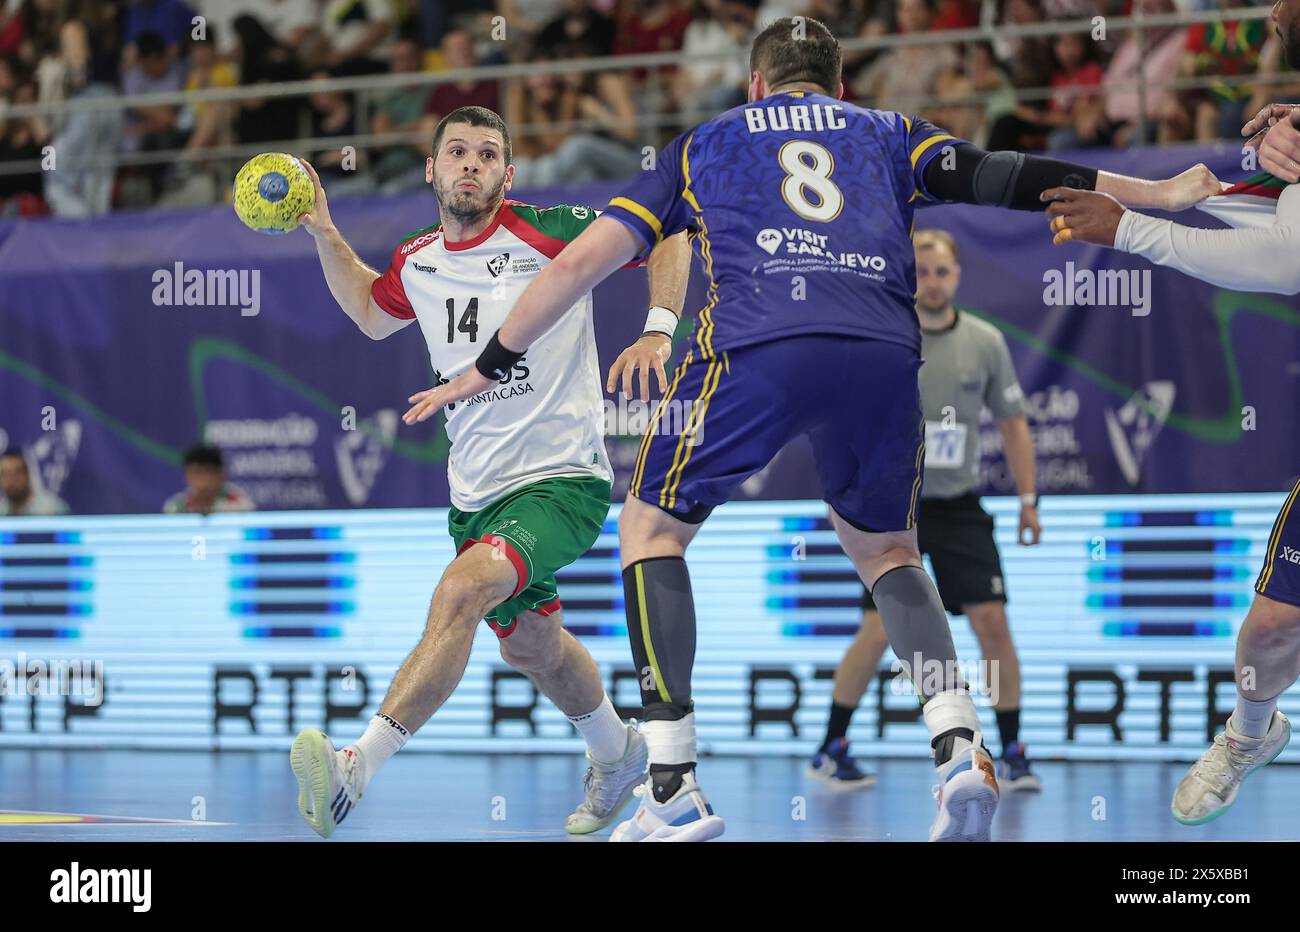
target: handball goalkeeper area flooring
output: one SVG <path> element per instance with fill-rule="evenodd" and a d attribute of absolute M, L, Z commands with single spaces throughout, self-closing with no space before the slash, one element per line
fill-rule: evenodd
<path fill-rule="evenodd" d="M 298 818 L 297 791 L 285 752 L 187 752 L 6 749 L 0 752 L 0 841 L 92 841 L 231 840 L 323 842 Z M 586 843 L 606 841 L 609 829 L 588 837 L 569 837 L 563 830 L 565 817 L 580 800 L 584 760 L 578 755 L 488 755 L 412 753 L 391 760 L 331 841 L 560 841 Z M 993 841 L 1199 841 L 1300 839 L 1300 766 L 1272 765 L 1249 779 L 1233 809 L 1210 825 L 1182 827 L 1169 816 L 1169 800 L 1187 764 L 1040 762 L 1043 792 L 1005 794 L 994 823 Z M 873 788 L 840 793 L 806 778 L 803 758 L 705 758 L 700 768 L 701 785 L 728 827 L 721 841 L 924 841 L 934 812 L 931 765 L 923 760 L 858 760 L 878 775 Z"/>

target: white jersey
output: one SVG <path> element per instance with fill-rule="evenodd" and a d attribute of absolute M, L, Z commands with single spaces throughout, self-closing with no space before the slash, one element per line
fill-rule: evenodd
<path fill-rule="evenodd" d="M 494 388 L 444 409 L 449 440 L 448 476 L 452 503 L 462 511 L 477 511 L 522 486 L 557 476 L 594 476 L 610 481 L 612 473 L 604 443 L 603 391 L 592 319 L 592 297 L 590 291 L 552 327 L 534 341 L 508 375 Z M 437 226 L 409 234 L 395 250 L 388 270 L 371 286 L 376 305 L 394 317 L 419 321 L 438 385 L 472 368 L 482 350 L 533 278 L 596 218 L 598 211 L 582 206 L 539 208 L 507 200 L 484 232 L 470 241 L 448 243 Z"/>

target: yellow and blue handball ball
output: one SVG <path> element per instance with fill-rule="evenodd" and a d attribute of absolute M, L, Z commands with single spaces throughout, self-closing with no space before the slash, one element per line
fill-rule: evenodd
<path fill-rule="evenodd" d="M 245 225 L 254 231 L 271 234 L 283 234 L 291 232 L 299 226 L 299 217 L 314 207 L 314 184 L 308 172 L 294 156 L 283 153 L 262 153 L 251 158 L 237 173 L 233 187 L 232 199 L 236 214 Z"/>

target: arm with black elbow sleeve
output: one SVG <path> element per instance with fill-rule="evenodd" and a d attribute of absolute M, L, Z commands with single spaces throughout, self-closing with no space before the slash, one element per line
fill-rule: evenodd
<path fill-rule="evenodd" d="M 1044 191 L 1057 186 L 1096 191 L 1099 173 L 1097 169 L 1059 160 L 1010 151 L 989 152 L 970 144 L 952 146 L 951 158 L 942 156 L 931 159 L 925 169 L 923 178 L 928 194 L 942 201 L 991 206 L 1020 210 L 1041 210 L 1045 207 L 1040 195 Z"/>
<path fill-rule="evenodd" d="M 922 174 L 927 194 L 942 201 L 994 206 L 1018 210 L 1044 210 L 1043 192 L 1058 187 L 1092 190 L 1111 196 L 1127 207 L 1179 211 L 1220 192 L 1221 184 L 1205 165 L 1198 164 L 1169 179 L 1147 180 L 1105 171 L 1056 159 L 1008 151 L 988 152 L 968 143 L 960 143 L 930 159 Z"/>

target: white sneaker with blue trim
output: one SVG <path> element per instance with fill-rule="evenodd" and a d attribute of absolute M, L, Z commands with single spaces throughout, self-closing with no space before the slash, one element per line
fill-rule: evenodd
<path fill-rule="evenodd" d="M 619 824 L 611 835 L 611 842 L 701 842 L 723 835 L 725 824 L 721 817 L 715 814 L 699 787 L 693 772 L 686 772 L 682 778 L 682 784 L 674 795 L 662 804 L 655 800 L 651 780 L 647 780 L 633 791 L 640 799 L 640 805 L 632 818 Z"/>
<path fill-rule="evenodd" d="M 939 810 L 929 833 L 930 842 L 981 842 L 989 840 L 992 818 L 1001 797 L 992 759 L 982 745 L 981 736 L 977 731 L 970 747 L 956 755 L 938 770 L 939 783 L 933 790 Z"/>

